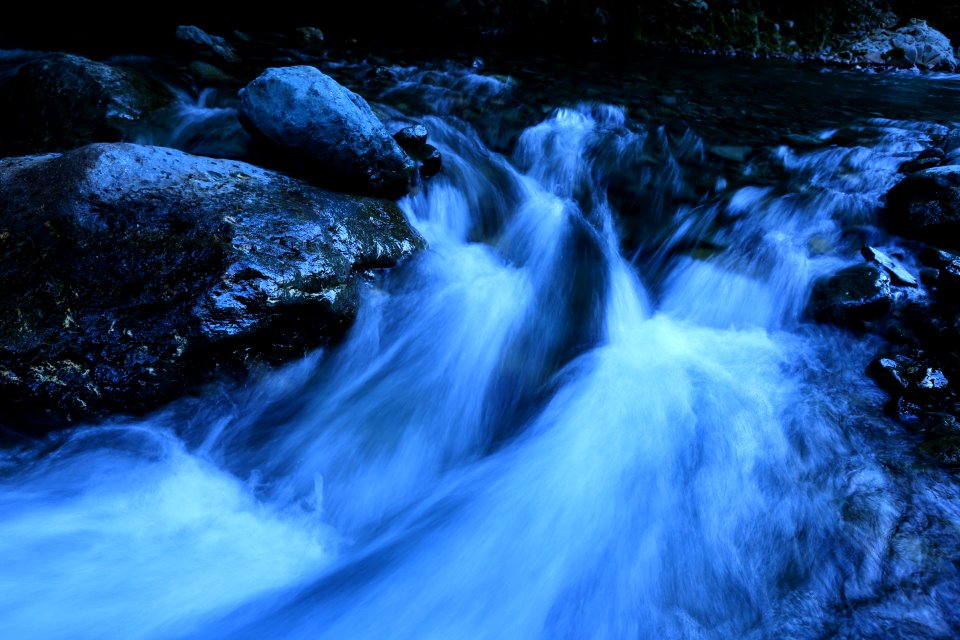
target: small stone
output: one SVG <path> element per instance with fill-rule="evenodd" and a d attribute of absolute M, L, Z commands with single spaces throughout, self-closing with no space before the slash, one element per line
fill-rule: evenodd
<path fill-rule="evenodd" d="M 397 142 L 401 148 L 408 152 L 416 151 L 422 148 L 426 144 L 428 133 L 426 127 L 421 124 L 416 124 L 405 127 L 394 134 L 393 137 Z"/>

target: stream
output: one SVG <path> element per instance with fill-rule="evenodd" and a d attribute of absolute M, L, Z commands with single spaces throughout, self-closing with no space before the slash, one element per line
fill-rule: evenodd
<path fill-rule="evenodd" d="M 897 241 L 876 226 L 876 213 L 900 166 L 959 116 L 960 76 L 806 69 L 782 63 L 680 58 L 608 67 L 530 60 L 377 63 L 347 59 L 321 67 L 374 103 L 382 119 L 422 121 L 443 157 L 443 171 L 399 204 L 430 247 L 367 286 L 357 321 L 341 343 L 240 383 L 215 384 L 148 416 L 77 427 L 0 452 L 0 638 L 294 638 L 501 639 L 954 638 L 960 635 L 960 484 L 921 452 L 916 439 L 882 412 L 885 395 L 863 373 L 883 341 L 812 322 L 804 311 L 814 280 L 860 259 L 864 242 L 896 252 Z M 244 135 L 236 122 L 232 90 L 182 86 L 181 122 L 142 140 L 210 155 L 243 157 Z"/>

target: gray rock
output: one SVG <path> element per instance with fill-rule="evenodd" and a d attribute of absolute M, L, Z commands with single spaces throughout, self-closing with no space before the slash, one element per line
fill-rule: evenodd
<path fill-rule="evenodd" d="M 887 193 L 886 206 L 882 213 L 882 219 L 891 231 L 904 236 L 926 240 L 939 245 L 950 247 L 960 246 L 960 166 L 940 166 L 908 175 Z"/>
<path fill-rule="evenodd" d="M 65 150 L 93 142 L 102 141 L 106 142 L 132 140 L 166 108 L 174 102 L 174 95 L 162 84 L 134 70 L 113 67 L 75 55 L 53 54 L 25 65 L 0 90 L 0 152 L 9 155 Z"/>
<path fill-rule="evenodd" d="M 868 64 L 891 65 L 904 68 L 911 68 L 952 70 L 956 68 L 957 64 L 952 45 L 947 37 L 921 20 L 913 20 L 907 25 L 894 31 L 879 29 L 849 46 L 849 53 L 854 63 Z"/>
<path fill-rule="evenodd" d="M 393 135 L 399 146 L 418 164 L 420 177 L 424 179 L 428 179 L 439 173 L 442 167 L 442 155 L 436 147 L 427 143 L 428 133 L 426 127 L 420 124 L 403 127 Z"/>
<path fill-rule="evenodd" d="M 353 189 L 389 197 L 400 197 L 409 191 L 414 166 L 364 100 L 315 68 L 306 66 L 269 69 L 240 91 L 240 117 L 251 134 L 298 155 L 315 166 L 314 175 L 325 182 L 346 190 Z"/>
<path fill-rule="evenodd" d="M 190 53 L 204 58 L 210 61 L 232 64 L 240 63 L 240 58 L 235 48 L 222 37 L 208 34 L 196 26 L 182 25 L 176 28 L 175 37 L 182 47 Z"/>
<path fill-rule="evenodd" d="M 891 305 L 890 277 L 874 265 L 863 264 L 849 267 L 815 283 L 810 303 L 810 310 L 816 321 L 836 323 L 858 330 L 865 330 L 869 323 L 880 319 L 886 314 Z"/>
<path fill-rule="evenodd" d="M 914 287 L 918 286 L 917 281 L 907 269 L 897 261 L 874 247 L 865 246 L 861 248 L 861 253 L 866 260 L 876 263 L 884 269 L 891 277 L 894 283 Z"/>
<path fill-rule="evenodd" d="M 65 154 L 0 159 L 0 399 L 6 412 L 56 421 L 99 417 L 113 411 L 134 412 L 150 409 L 195 382 L 207 379 L 214 365 L 243 373 L 251 362 L 281 360 L 298 355 L 345 330 L 356 314 L 359 284 L 370 270 L 390 267 L 424 244 L 393 202 L 334 193 L 244 163 L 193 156 L 170 149 L 123 144 L 95 144 Z"/>

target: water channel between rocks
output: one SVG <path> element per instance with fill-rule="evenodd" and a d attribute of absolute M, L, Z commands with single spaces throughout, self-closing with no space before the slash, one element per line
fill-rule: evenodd
<path fill-rule="evenodd" d="M 490 59 L 482 70 L 460 63 L 405 62 L 394 66 L 327 60 L 323 69 L 376 105 L 380 118 L 423 122 L 443 155 L 444 169 L 399 204 L 430 247 L 367 286 L 356 323 L 342 343 L 240 384 L 215 385 L 146 417 L 71 428 L 41 445 L 19 446 L 0 454 L 0 636 L 12 638 L 891 638 L 951 638 L 960 633 L 960 492 L 954 478 L 924 456 L 913 436 L 882 413 L 883 393 L 863 374 L 881 340 L 812 322 L 804 312 L 814 279 L 860 259 L 862 245 L 897 246 L 876 224 L 878 206 L 903 164 L 959 116 L 960 78 L 942 74 L 864 73 L 712 59 L 650 59 L 614 67 Z M 180 87 L 182 120 L 173 130 L 151 132 L 141 141 L 208 155 L 237 156 L 245 138 L 234 116 L 235 88 Z"/>

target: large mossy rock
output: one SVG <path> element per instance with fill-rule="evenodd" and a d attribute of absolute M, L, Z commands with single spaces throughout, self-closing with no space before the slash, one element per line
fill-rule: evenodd
<path fill-rule="evenodd" d="M 415 165 L 394 140 L 363 98 L 347 89 L 314 67 L 296 66 L 269 69 L 240 91 L 240 119 L 253 136 L 298 157 L 313 168 L 310 173 L 320 181 L 347 190 L 353 189 L 388 197 L 400 197 L 409 191 Z"/>
<path fill-rule="evenodd" d="M 164 85 L 135 70 L 114 67 L 75 55 L 53 54 L 24 65 L 15 76 L 0 87 L 0 154 L 9 155 L 68 150 L 92 142 L 132 141 L 159 111 L 173 103 L 174 95 Z"/>
<path fill-rule="evenodd" d="M 94 144 L 64 154 L 0 159 L 0 401 L 8 415 L 41 424 L 147 410 L 207 376 L 215 366 L 244 370 L 252 362 L 290 359 L 342 332 L 356 315 L 359 285 L 373 270 L 392 266 L 424 244 L 393 202 L 331 192 L 240 162 L 199 157 L 169 149 L 125 144 Z"/>
<path fill-rule="evenodd" d="M 960 166 L 949 165 L 929 169 L 908 175 L 888 192 L 886 199 L 886 207 L 882 215 L 886 226 L 893 232 L 903 236 L 925 240 L 940 246 L 960 247 Z"/>

